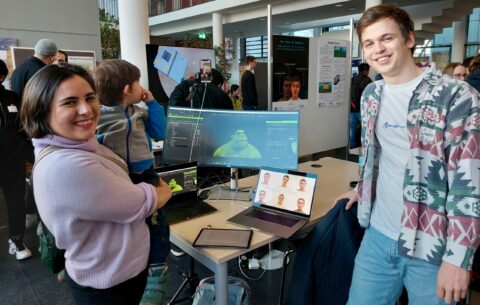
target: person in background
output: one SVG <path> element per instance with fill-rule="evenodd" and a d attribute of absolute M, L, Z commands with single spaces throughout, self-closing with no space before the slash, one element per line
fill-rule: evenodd
<path fill-rule="evenodd" d="M 282 95 L 280 99 L 277 101 L 286 101 L 290 100 L 291 96 L 291 78 L 288 76 L 287 76 L 283 79 L 282 86 Z"/>
<path fill-rule="evenodd" d="M 12 85 L 12 90 L 18 94 L 21 98 L 23 95 L 23 91 L 26 85 L 32 76 L 39 70 L 47 65 L 54 63 L 56 56 L 58 48 L 55 42 L 49 39 L 40 39 L 36 44 L 34 48 L 34 55 L 30 57 L 13 71 L 11 79 Z"/>
<path fill-rule="evenodd" d="M 351 97 L 350 110 L 349 133 L 349 147 L 354 148 L 360 146 L 360 133 L 356 131 L 360 130 L 360 101 L 362 94 L 364 90 L 372 81 L 368 75 L 371 67 L 367 63 L 363 63 L 358 66 L 358 75 L 352 78 L 351 83 Z"/>
<path fill-rule="evenodd" d="M 299 96 L 300 91 L 301 87 L 301 81 L 299 77 L 298 76 L 294 76 L 291 78 L 290 89 L 291 96 L 289 100 L 292 101 L 297 101 L 302 99 Z"/>
<path fill-rule="evenodd" d="M 467 82 L 468 83 L 478 91 L 480 92 L 480 54 L 476 56 L 475 56 L 473 60 L 472 60 L 468 69 L 469 74 L 466 80 Z"/>
<path fill-rule="evenodd" d="M 222 109 L 233 109 L 232 102 L 229 97 L 221 88 L 224 82 L 224 78 L 218 70 L 212 69 L 212 83 L 200 83 L 199 80 L 185 80 L 176 86 L 169 99 L 169 106 L 173 106 L 197 108 Z"/>
<path fill-rule="evenodd" d="M 100 104 L 96 96 L 94 82 L 89 73 L 79 66 L 65 64 L 47 66 L 34 75 L 26 86 L 20 113 L 24 129 L 31 138 L 35 147 L 36 163 L 33 171 L 35 196 L 40 216 L 46 226 L 54 235 L 57 248 L 65 250 L 65 277 L 77 305 L 92 305 L 109 304 L 124 305 L 139 304 L 146 283 L 150 236 L 145 219 L 155 211 L 165 205 L 171 196 L 171 191 L 165 182 L 161 180 L 158 187 L 145 183 L 133 184 L 129 176 L 127 166 L 123 160 L 107 147 L 98 143 L 95 132 L 100 113 Z"/>
<path fill-rule="evenodd" d="M 428 67 L 420 68 L 415 63 L 411 52 L 415 45 L 414 22 L 405 10 L 389 5 L 372 6 L 364 12 L 357 25 L 357 31 L 365 59 L 384 79 L 371 84 L 365 89 L 361 99 L 362 129 L 362 154 L 366 156 L 356 188 L 338 198 L 349 198 L 346 208 L 350 208 L 354 202 L 358 200 L 358 219 L 361 226 L 367 228 L 356 258 L 348 305 L 395 304 L 405 286 L 408 293 L 409 303 L 427 305 L 450 304 L 466 297 L 474 255 L 480 243 L 480 211 L 479 207 L 480 181 L 480 155 L 477 150 L 480 139 L 480 95 L 464 82 L 444 77 L 433 63 Z"/>
<path fill-rule="evenodd" d="M 25 163 L 27 156 L 27 145 L 25 139 L 25 135 L 21 133 L 21 126 L 19 117 L 20 103 L 20 98 L 15 92 L 5 89 L 2 84 L 8 74 L 8 68 L 4 61 L 0 59 L 0 187 L 3 191 L 7 208 L 9 235 L 9 253 L 15 256 L 17 260 L 24 260 L 32 255 L 31 251 L 25 246 L 24 241 L 26 208 L 24 195 L 26 183 L 26 172 Z"/>
<path fill-rule="evenodd" d="M 111 149 L 127 163 L 130 177 L 134 183 L 146 182 L 155 186 L 159 186 L 159 178 L 154 169 L 154 155 L 152 149 L 151 139 L 158 141 L 164 139 L 166 128 L 166 121 L 164 108 L 153 97 L 152 93 L 140 86 L 140 70 L 134 65 L 124 60 L 112 59 L 103 61 L 94 71 L 93 75 L 98 97 L 101 103 L 101 115 L 96 129 L 98 141 Z M 170 235 L 169 226 L 166 221 L 164 211 L 160 209 L 156 211 L 146 220 L 150 231 L 150 252 L 147 285 L 140 304 L 151 305 L 160 305 L 164 303 L 166 284 L 168 277 L 167 258 L 170 251 Z M 141 100 L 146 104 L 146 109 L 137 105 Z"/>
<path fill-rule="evenodd" d="M 443 74 L 449 76 L 454 79 L 465 81 L 468 74 L 467 68 L 465 67 L 460 63 L 456 62 L 452 62 L 443 70 Z"/>
<path fill-rule="evenodd" d="M 236 84 L 232 84 L 230 89 L 229 94 L 228 94 L 232 102 L 234 111 L 235 110 L 242 110 L 242 100 L 240 96 L 241 92 L 240 91 L 240 87 Z"/>
<path fill-rule="evenodd" d="M 24 89 L 31 77 L 42 68 L 53 63 L 57 52 L 58 48 L 55 42 L 49 39 L 41 39 L 35 44 L 34 51 L 34 55 L 30 57 L 13 71 L 11 79 L 12 89 L 15 92 L 22 98 Z M 26 228 L 32 228 L 38 223 L 37 210 L 31 185 L 32 183 L 30 178 L 26 193 Z M 28 149 L 27 158 L 28 163 L 34 164 L 34 150 L 31 142 L 29 139 L 27 142 Z"/>
<path fill-rule="evenodd" d="M 57 52 L 56 57 L 54 62 L 55 64 L 68 63 L 68 54 L 64 51 L 59 49 Z"/>
<path fill-rule="evenodd" d="M 255 79 L 254 70 L 257 64 L 255 56 L 247 55 L 245 59 L 245 70 L 242 75 L 241 80 L 241 89 L 243 101 L 242 104 L 242 108 L 245 110 L 253 110 L 258 109 L 258 98 Z"/>

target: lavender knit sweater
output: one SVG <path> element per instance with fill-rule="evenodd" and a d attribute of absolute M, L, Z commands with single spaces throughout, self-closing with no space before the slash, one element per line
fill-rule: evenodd
<path fill-rule="evenodd" d="M 34 173 L 34 193 L 40 216 L 56 238 L 57 248 L 66 249 L 66 268 L 70 277 L 78 284 L 100 289 L 112 287 L 137 275 L 147 267 L 150 244 L 149 232 L 144 219 L 155 211 L 157 198 L 154 186 L 145 183 L 133 184 L 127 173 L 114 162 L 96 154 L 96 152 L 121 159 L 105 146 L 99 144 L 95 138 L 85 141 L 75 141 L 50 135 L 43 138 L 33 139 L 36 155 L 45 147 L 49 145 L 68 148 L 55 151 L 47 155 L 36 165 Z"/>

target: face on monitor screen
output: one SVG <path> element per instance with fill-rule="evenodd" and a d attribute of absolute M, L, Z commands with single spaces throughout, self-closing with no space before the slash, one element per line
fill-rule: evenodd
<path fill-rule="evenodd" d="M 262 169 L 259 174 L 259 178 L 254 203 L 261 205 L 294 212 L 307 215 L 310 214 L 313 199 L 313 195 L 315 190 L 316 180 L 313 176 L 309 177 L 309 174 L 301 175 L 284 172 L 274 171 L 266 169 Z"/>
<path fill-rule="evenodd" d="M 288 169 L 296 169 L 298 164 L 298 143 L 299 113 L 295 111 L 284 112 L 258 111 L 201 110 L 188 108 L 170 107 L 168 116 L 167 135 L 164 145 L 163 156 L 164 160 L 175 162 L 184 162 L 197 161 L 200 166 L 218 166 L 242 168 L 258 168 L 266 166 Z"/>

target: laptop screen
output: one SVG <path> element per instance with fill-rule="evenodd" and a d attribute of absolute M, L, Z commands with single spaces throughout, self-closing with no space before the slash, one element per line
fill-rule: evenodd
<path fill-rule="evenodd" d="M 197 191 L 197 167 L 195 162 L 193 163 L 181 164 L 159 168 L 155 169 L 160 178 L 162 178 L 169 186 L 172 191 L 172 196 L 176 196 L 182 194 Z"/>
<path fill-rule="evenodd" d="M 310 216 L 312 207 L 313 197 L 315 191 L 317 175 L 310 173 L 303 173 L 286 170 L 270 168 L 262 168 L 260 171 L 254 201 L 254 206 L 259 206 L 296 214 L 302 216 Z"/>

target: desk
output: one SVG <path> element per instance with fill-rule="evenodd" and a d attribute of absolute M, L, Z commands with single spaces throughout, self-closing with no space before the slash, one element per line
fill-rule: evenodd
<path fill-rule="evenodd" d="M 209 225 L 215 228 L 244 228 L 227 222 L 226 220 L 245 209 L 251 207 L 251 202 L 220 200 L 209 200 L 208 203 L 217 208 L 217 212 L 184 222 L 175 224 L 170 227 L 171 233 L 169 240 L 185 252 L 214 272 L 215 276 L 216 305 L 227 305 L 227 265 L 228 261 L 250 251 L 279 239 L 279 237 L 258 231 L 254 231 L 249 249 L 195 249 L 192 244 L 201 229 Z M 350 190 L 349 181 L 358 180 L 358 164 L 351 162 L 327 157 L 319 160 L 299 164 L 299 171 L 316 173 L 318 177 L 313 206 L 311 219 L 308 225 L 312 225 L 328 212 L 335 198 Z M 257 180 L 257 176 L 253 176 L 239 180 L 240 187 L 254 186 Z M 318 168 L 310 167 L 313 163 L 323 165 Z"/>

